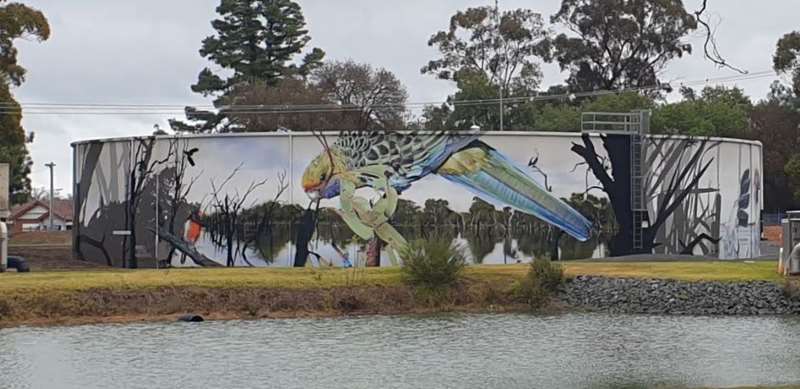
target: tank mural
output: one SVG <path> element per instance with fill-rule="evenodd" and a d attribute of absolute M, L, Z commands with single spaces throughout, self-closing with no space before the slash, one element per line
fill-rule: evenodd
<path fill-rule="evenodd" d="M 328 199 L 340 197 L 340 206 L 336 213 L 356 235 L 365 240 L 377 239 L 388 244 L 390 260 L 406 246 L 406 239 L 389 223 L 396 210 L 399 194 L 408 189 L 416 182 L 430 175 L 437 175 L 461 186 L 477 195 L 481 199 L 511 207 L 518 211 L 534 216 L 567 233 L 582 242 L 588 240 L 592 225 L 584 216 L 547 191 L 510 160 L 494 148 L 479 140 L 480 134 L 457 131 L 425 133 L 374 132 L 344 132 L 333 146 L 329 146 L 324 136 L 318 137 L 325 149 L 308 166 L 302 176 L 302 186 L 311 199 L 323 198 Z M 369 188 L 375 191 L 375 203 L 354 193 L 358 188 Z"/>
<path fill-rule="evenodd" d="M 525 263 L 533 258 L 574 259 L 642 253 L 691 254 L 725 258 L 747 258 L 759 255 L 761 189 L 761 144 L 736 140 L 659 136 L 645 136 L 642 149 L 646 168 L 642 183 L 646 209 L 635 224 L 630 200 L 630 139 L 621 135 L 598 136 L 578 133 L 472 132 L 349 132 L 242 134 L 203 136 L 159 136 L 74 143 L 75 210 L 74 249 L 76 257 L 119 267 L 188 266 L 387 266 L 398 262 L 398 253 L 409 239 L 443 237 L 465 246 L 473 263 Z M 631 243 L 638 225 L 641 233 L 641 246 Z"/>

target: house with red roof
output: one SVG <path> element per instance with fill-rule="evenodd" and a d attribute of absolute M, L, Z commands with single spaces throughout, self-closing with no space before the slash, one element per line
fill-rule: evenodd
<path fill-rule="evenodd" d="M 15 233 L 27 231 L 42 231 L 47 230 L 51 211 L 47 200 L 34 200 L 27 203 L 13 207 L 7 222 L 10 232 Z M 71 230 L 73 223 L 73 200 L 57 199 L 53 203 L 53 220 L 54 230 L 60 231 Z"/>

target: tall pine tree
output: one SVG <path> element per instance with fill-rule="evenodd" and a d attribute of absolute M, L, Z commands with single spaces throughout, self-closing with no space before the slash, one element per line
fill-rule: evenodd
<path fill-rule="evenodd" d="M 227 121 L 224 106 L 235 104 L 234 90 L 249 85 L 263 85 L 268 88 L 273 87 L 281 80 L 288 77 L 304 77 L 321 64 L 325 52 L 316 47 L 303 56 L 299 64 L 295 62 L 296 56 L 301 53 L 310 39 L 300 5 L 290 0 L 222 0 L 217 10 L 221 17 L 210 23 L 217 33 L 204 39 L 199 53 L 222 69 L 217 73 L 206 67 L 200 72 L 197 83 L 191 86 L 193 91 L 214 98 L 214 104 L 218 112 L 203 111 L 190 107 L 185 108 L 189 123 L 172 120 L 170 124 L 174 130 L 188 132 L 214 132 L 247 131 Z"/>
<path fill-rule="evenodd" d="M 31 162 L 25 143 L 28 139 L 21 124 L 21 108 L 11 93 L 11 88 L 20 86 L 24 82 L 26 70 L 17 63 L 17 50 L 14 46 L 14 40 L 21 38 L 41 40 L 49 39 L 50 27 L 44 15 L 39 11 L 18 3 L 6 3 L 6 0 L 0 0 L 0 162 L 9 163 L 11 167 L 11 178 L 10 187 L 12 204 L 21 203 L 29 199 L 30 189 L 30 181 L 29 177 Z"/>

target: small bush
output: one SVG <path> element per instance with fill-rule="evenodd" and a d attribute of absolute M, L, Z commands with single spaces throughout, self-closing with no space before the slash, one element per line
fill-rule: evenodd
<path fill-rule="evenodd" d="M 553 292 L 557 290 L 560 285 L 564 282 L 564 273 L 563 269 L 559 264 L 555 264 L 547 260 L 536 260 L 531 263 L 528 278 L 532 277 L 538 279 L 543 287 L 547 290 Z"/>
<path fill-rule="evenodd" d="M 463 248 L 449 241 L 441 239 L 419 240 L 410 242 L 400 254 L 403 264 L 402 271 L 407 282 L 413 286 L 433 289 L 454 286 L 460 279 L 466 262 Z"/>
<path fill-rule="evenodd" d="M 11 307 L 6 301 L 0 300 L 0 320 L 2 320 L 5 318 L 9 318 L 11 315 L 12 311 Z"/>
<path fill-rule="evenodd" d="M 530 265 L 529 271 L 524 279 L 520 282 L 519 289 L 519 296 L 534 309 L 543 307 L 547 305 L 552 294 L 556 292 L 558 288 L 564 281 L 564 275 L 562 267 L 547 260 L 534 260 Z"/>

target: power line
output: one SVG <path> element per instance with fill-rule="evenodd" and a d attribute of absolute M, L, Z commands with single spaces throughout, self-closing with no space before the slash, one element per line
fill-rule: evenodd
<path fill-rule="evenodd" d="M 22 103 L 18 105 L 11 103 L 0 103 L 0 114 L 20 113 L 29 115 L 175 115 L 185 113 L 187 107 L 183 105 L 155 104 L 115 104 L 93 103 Z M 368 109 L 390 109 L 429 106 L 443 104 L 454 106 L 476 106 L 497 104 L 501 99 L 473 99 L 442 102 L 412 102 L 401 104 L 379 104 L 363 106 L 348 104 L 294 104 L 272 105 L 235 105 L 216 107 L 208 105 L 191 107 L 201 113 L 205 110 L 217 110 L 224 113 L 240 115 L 255 114 L 324 113 L 335 112 L 356 112 Z M 604 90 L 548 95 L 539 94 L 530 96 L 504 97 L 503 102 L 513 103 L 583 98 L 628 92 L 663 89 L 661 84 L 641 87 L 623 88 L 612 90 Z M 742 75 L 716 77 L 677 83 L 682 86 L 689 86 L 713 83 L 719 84 L 740 81 L 744 81 L 777 76 L 774 71 L 766 70 Z"/>
<path fill-rule="evenodd" d="M 145 110 L 177 112 L 184 112 L 187 107 L 186 105 L 152 104 L 113 104 L 91 103 L 21 103 L 24 108 L 43 110 L 61 109 L 78 110 L 88 109 L 101 110 Z M 350 104 L 327 104 L 288 104 L 266 105 L 232 105 L 220 107 L 209 105 L 202 105 L 190 106 L 198 110 L 207 109 L 219 109 L 230 112 L 253 110 L 266 110 L 280 112 L 285 112 L 289 109 L 305 110 L 310 109 L 325 109 L 336 110 L 363 109 L 362 106 Z M 657 84 L 651 86 L 613 90 L 604 90 L 554 95 L 540 95 L 513 97 L 504 98 L 504 100 L 521 101 L 565 98 L 573 95 L 579 97 L 618 93 L 628 91 L 661 89 Z M 713 82 L 729 82 L 762 78 L 775 75 L 774 71 L 762 71 L 743 75 L 725 76 L 678 83 L 682 85 L 698 85 Z M 443 103 L 440 101 L 434 102 L 410 102 L 402 104 L 379 104 L 366 106 L 372 108 L 378 108 L 385 107 L 390 108 L 416 106 L 425 106 Z M 500 102 L 500 99 L 476 99 L 452 101 L 444 103 L 455 105 L 465 105 Z M 13 103 L 0 103 L 0 111 L 6 104 L 5 111 L 19 110 Z M 8 105 L 13 105 L 9 109 Z"/>

